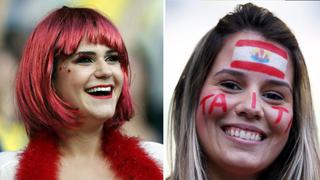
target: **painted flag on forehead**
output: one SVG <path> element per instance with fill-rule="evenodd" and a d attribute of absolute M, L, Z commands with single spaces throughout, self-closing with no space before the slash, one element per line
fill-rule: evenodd
<path fill-rule="evenodd" d="M 278 47 L 271 43 L 262 41 L 252 40 L 240 40 L 236 42 L 233 54 L 232 61 L 230 66 L 234 68 L 238 68 L 253 71 L 264 73 L 273 76 L 284 79 L 286 69 L 288 60 L 288 55 L 285 50 Z"/>

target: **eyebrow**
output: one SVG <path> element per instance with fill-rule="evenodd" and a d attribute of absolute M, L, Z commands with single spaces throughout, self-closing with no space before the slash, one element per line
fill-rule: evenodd
<path fill-rule="evenodd" d="M 95 56 L 96 54 L 96 52 L 94 51 L 80 51 L 76 53 L 75 52 L 75 56 L 84 55 L 88 55 Z M 118 52 L 117 51 L 113 49 L 110 49 L 105 52 L 105 56 L 110 54 L 114 54 L 114 53 L 118 54 Z"/>
<path fill-rule="evenodd" d="M 214 76 L 217 76 L 223 74 L 229 74 L 235 76 L 246 77 L 246 75 L 242 72 L 230 69 L 223 69 L 214 74 Z"/>
<path fill-rule="evenodd" d="M 113 52 L 118 53 L 117 51 L 113 49 L 110 49 L 105 52 L 107 53 L 115 53 Z"/>
<path fill-rule="evenodd" d="M 287 87 L 290 91 L 291 92 L 292 92 L 292 88 L 291 87 L 288 83 L 284 81 L 280 81 L 272 79 L 268 80 L 267 79 L 267 83 L 278 86 L 282 86 Z"/>

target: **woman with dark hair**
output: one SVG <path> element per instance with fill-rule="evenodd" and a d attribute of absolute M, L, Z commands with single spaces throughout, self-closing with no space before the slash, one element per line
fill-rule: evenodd
<path fill-rule="evenodd" d="M 0 157 L 0 179 L 15 179 L 19 180 L 40 179 L 148 179 L 162 179 L 161 154 L 154 154 L 159 145 L 146 142 L 140 142 L 136 139 L 124 136 L 120 131 L 121 125 L 130 119 L 133 115 L 132 101 L 129 92 L 129 61 L 127 51 L 120 34 L 114 25 L 106 18 L 94 10 L 87 8 L 72 8 L 64 7 L 54 11 L 49 15 L 35 28 L 26 44 L 19 69 L 16 82 L 16 95 L 17 103 L 29 137 L 30 141 L 26 149 L 19 153 L 3 153 Z"/>
<path fill-rule="evenodd" d="M 183 72 L 175 89 L 171 109 L 171 120 L 169 132 L 174 139 L 176 149 L 173 173 L 170 178 L 177 180 L 192 179 L 202 180 L 209 179 L 320 179 L 319 147 L 318 143 L 316 123 L 313 111 L 307 69 L 296 38 L 285 24 L 266 9 L 250 4 L 239 5 L 234 12 L 223 17 L 216 26 L 201 39 L 190 58 Z"/>

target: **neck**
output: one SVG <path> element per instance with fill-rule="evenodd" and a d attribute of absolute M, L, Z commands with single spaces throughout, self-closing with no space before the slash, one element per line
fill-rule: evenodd
<path fill-rule="evenodd" d="M 101 138 L 103 130 L 103 125 L 100 126 L 95 128 L 84 129 L 86 128 L 77 128 L 69 130 L 64 131 L 63 133 L 63 137 L 60 138 L 60 142 L 59 147 L 60 151 L 63 156 L 80 157 L 93 157 L 98 155 L 102 155 L 101 146 L 102 143 Z"/>
<path fill-rule="evenodd" d="M 207 168 L 208 167 L 206 171 L 208 175 L 208 180 L 235 180 L 233 179 L 242 180 L 254 180 L 258 179 L 257 176 L 257 174 L 244 174 L 247 172 L 245 171 L 240 172 L 242 173 L 233 172 L 233 170 L 231 167 L 230 170 L 231 171 L 223 169 L 211 164 L 207 164 Z"/>

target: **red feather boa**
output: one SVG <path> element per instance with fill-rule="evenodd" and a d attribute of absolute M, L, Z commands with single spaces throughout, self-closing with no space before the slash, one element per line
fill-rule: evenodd
<path fill-rule="evenodd" d="M 147 180 L 151 179 L 156 180 L 162 180 L 163 178 L 162 170 L 141 148 L 137 139 L 124 136 L 117 130 L 110 131 L 106 131 L 103 135 L 103 143 L 102 148 L 107 160 L 111 162 L 111 168 L 120 179 L 131 180 Z M 58 138 L 47 132 L 41 132 L 34 138 L 30 142 L 26 149 L 21 155 L 20 161 L 17 169 L 16 178 L 18 180 L 57 180 L 58 172 L 59 166 L 58 168 L 60 154 L 57 147 Z"/>

